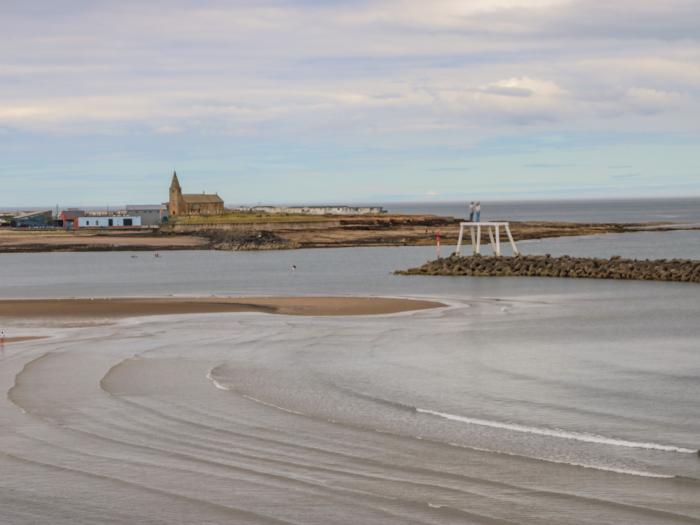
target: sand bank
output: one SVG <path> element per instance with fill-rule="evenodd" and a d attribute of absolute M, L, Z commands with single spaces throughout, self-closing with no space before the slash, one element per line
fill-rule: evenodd
<path fill-rule="evenodd" d="M 365 315 L 387 314 L 445 306 L 437 302 L 418 300 L 385 298 L 337 297 L 300 297 L 220 298 L 121 298 L 13 300 L 0 300 L 0 317 L 31 318 L 109 318 L 177 314 L 233 312 L 259 312 L 290 315 L 323 316 Z"/>
<path fill-rule="evenodd" d="M 33 340 L 44 339 L 48 336 L 18 336 L 14 337 L 5 337 L 4 339 L 0 339 L 0 344 L 5 344 L 14 343 Z"/>

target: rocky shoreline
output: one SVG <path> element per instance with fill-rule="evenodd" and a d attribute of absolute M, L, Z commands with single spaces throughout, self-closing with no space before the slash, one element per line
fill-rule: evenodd
<path fill-rule="evenodd" d="M 443 245 L 456 244 L 459 231 L 459 219 L 450 217 L 385 215 L 374 217 L 341 217 L 325 221 L 293 222 L 263 222 L 181 225 L 170 226 L 154 229 L 68 231 L 64 230 L 23 230 L 0 228 L 0 253 L 45 252 L 203 250 L 278 250 L 282 249 L 375 246 L 434 246 L 438 232 Z M 606 223 L 526 222 L 511 221 L 510 226 L 515 241 L 557 237 L 675 230 L 679 229 L 700 229 L 696 226 L 662 223 Z M 489 242 L 485 231 L 481 242 Z"/>
<path fill-rule="evenodd" d="M 473 255 L 469 256 L 459 256 L 454 254 L 449 257 L 430 261 L 420 267 L 394 272 L 399 275 L 462 276 L 518 276 L 632 280 L 647 280 L 700 283 L 700 260 L 675 259 L 669 260 L 639 260 L 614 257 L 607 259 L 563 256 L 553 257 L 549 255 L 538 256 L 512 256 L 500 257 Z"/>
<path fill-rule="evenodd" d="M 202 232 L 202 236 L 208 239 L 210 248 L 215 250 L 240 251 L 275 250 L 299 248 L 297 244 L 287 240 L 272 232 L 267 231 L 251 232 L 241 232 L 222 230 L 210 230 Z"/>

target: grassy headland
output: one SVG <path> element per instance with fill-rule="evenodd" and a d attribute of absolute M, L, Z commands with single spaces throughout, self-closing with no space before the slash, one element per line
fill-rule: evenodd
<path fill-rule="evenodd" d="M 0 229 L 0 252 L 84 251 L 218 249 L 223 250 L 245 250 L 370 246 L 410 246 L 433 245 L 439 232 L 442 245 L 455 244 L 458 236 L 460 219 L 430 215 L 367 215 L 357 216 L 282 214 L 233 212 L 215 216 L 187 216 L 179 217 L 159 229 L 100 230 L 96 229 L 83 229 L 76 231 L 52 230 L 22 230 Z M 511 221 L 510 225 L 515 240 L 617 233 L 672 229 L 672 225 L 657 223 L 617 223 L 527 222 Z M 487 242 L 487 232 L 483 233 L 482 242 Z"/>

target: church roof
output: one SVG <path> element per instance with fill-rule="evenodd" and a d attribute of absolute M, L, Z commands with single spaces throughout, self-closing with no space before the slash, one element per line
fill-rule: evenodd
<path fill-rule="evenodd" d="M 203 204 L 216 203 L 222 203 L 223 205 L 223 200 L 216 194 L 183 194 L 182 196 L 185 202 L 189 204 L 199 203 Z"/>

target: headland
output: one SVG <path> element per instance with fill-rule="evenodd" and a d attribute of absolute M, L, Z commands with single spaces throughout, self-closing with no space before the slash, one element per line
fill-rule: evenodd
<path fill-rule="evenodd" d="M 438 233 L 443 244 L 456 244 L 461 219 L 431 215 L 322 216 L 256 214 L 230 214 L 205 217 L 183 217 L 159 228 L 54 230 L 0 229 L 0 253 L 40 252 L 201 250 L 208 249 L 236 251 L 311 248 L 378 246 L 425 246 L 435 244 Z M 516 222 L 510 221 L 515 241 L 555 237 L 670 230 L 679 226 L 665 223 L 586 223 L 543 221 Z"/>

